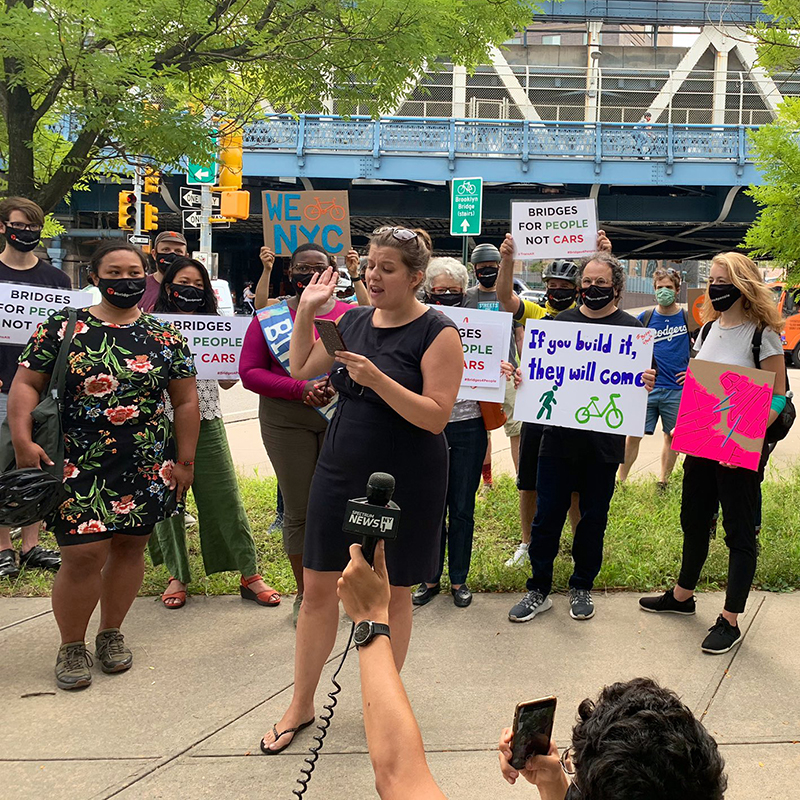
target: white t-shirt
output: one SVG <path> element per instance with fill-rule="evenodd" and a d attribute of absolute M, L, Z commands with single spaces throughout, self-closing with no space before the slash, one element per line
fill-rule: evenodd
<path fill-rule="evenodd" d="M 719 320 L 715 320 L 708 331 L 708 335 L 704 338 L 701 331 L 695 344 L 696 358 L 712 362 L 730 364 L 745 367 L 760 367 L 754 364 L 752 346 L 753 335 L 756 329 L 756 323 L 751 321 L 729 328 L 724 328 L 720 325 Z M 784 354 L 780 336 L 769 328 L 765 328 L 762 334 L 760 357 L 762 362 L 771 356 Z"/>

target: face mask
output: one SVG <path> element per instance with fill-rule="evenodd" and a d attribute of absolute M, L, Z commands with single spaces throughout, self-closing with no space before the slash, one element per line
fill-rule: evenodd
<path fill-rule="evenodd" d="M 593 285 L 586 288 L 581 288 L 581 296 L 584 303 L 590 310 L 600 310 L 606 306 L 614 300 L 614 289 L 610 286 L 604 287 Z"/>
<path fill-rule="evenodd" d="M 182 257 L 175 253 L 156 253 L 156 262 L 159 272 L 163 274 L 166 270 L 177 258 Z"/>
<path fill-rule="evenodd" d="M 655 297 L 659 305 L 663 307 L 669 307 L 674 303 L 676 296 L 675 290 L 664 287 L 655 290 Z"/>
<path fill-rule="evenodd" d="M 10 246 L 16 250 L 23 252 L 28 252 L 33 250 L 39 244 L 41 237 L 41 231 L 16 230 L 10 227 L 6 226 L 5 235 L 6 240 Z"/>
<path fill-rule="evenodd" d="M 290 281 L 297 295 L 301 295 L 304 290 L 310 283 L 315 273 L 310 272 L 308 273 L 294 273 L 291 278 Z"/>
<path fill-rule="evenodd" d="M 426 293 L 426 303 L 431 305 L 454 306 L 459 306 L 463 301 L 464 296 L 462 292 L 454 293 L 448 292 L 443 294 L 438 294 Z"/>
<path fill-rule="evenodd" d="M 738 299 L 742 296 L 740 290 L 732 284 L 714 284 L 709 286 L 708 291 L 708 295 L 714 310 L 721 312 L 725 311 L 731 308 Z"/>
<path fill-rule="evenodd" d="M 205 290 L 191 285 L 172 284 L 169 291 L 169 295 L 172 302 L 181 312 L 191 312 L 196 311 L 205 300 Z"/>
<path fill-rule="evenodd" d="M 481 286 L 485 288 L 490 288 L 495 285 L 499 271 L 495 268 L 486 268 L 476 273 L 476 277 Z"/>
<path fill-rule="evenodd" d="M 125 309 L 131 308 L 137 304 L 144 294 L 146 287 L 146 277 L 130 279 L 111 279 L 99 278 L 97 285 L 101 293 L 110 304 L 118 308 Z"/>
<path fill-rule="evenodd" d="M 567 309 L 575 302 L 577 295 L 577 290 L 561 288 L 548 290 L 547 295 L 548 302 L 552 308 L 558 311 L 562 311 Z"/>

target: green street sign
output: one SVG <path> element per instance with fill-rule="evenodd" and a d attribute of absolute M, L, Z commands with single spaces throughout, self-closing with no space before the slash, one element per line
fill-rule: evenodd
<path fill-rule="evenodd" d="M 481 232 L 483 178 L 457 178 L 452 181 L 450 236 L 478 236 Z"/>
<path fill-rule="evenodd" d="M 214 185 L 216 177 L 216 165 L 200 165 L 189 162 L 186 178 L 187 185 Z"/>

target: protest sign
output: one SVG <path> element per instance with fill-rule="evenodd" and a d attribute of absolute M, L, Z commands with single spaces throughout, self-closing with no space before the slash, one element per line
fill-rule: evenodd
<path fill-rule="evenodd" d="M 512 326 L 512 317 L 511 313 L 488 311 L 460 307 L 430 306 L 435 310 L 445 314 L 458 326 L 464 353 L 464 370 L 458 399 L 502 403 L 504 399 L 506 379 L 500 373 L 501 361 L 508 357 L 508 350 Z"/>
<path fill-rule="evenodd" d="M 675 451 L 723 462 L 756 471 L 758 470 L 772 397 L 775 374 L 768 371 L 692 359 L 687 370 L 672 446 Z"/>
<path fill-rule="evenodd" d="M 597 219 L 596 201 L 591 198 L 551 202 L 514 201 L 511 205 L 511 230 L 516 250 L 516 257 L 523 260 L 536 260 L 584 257 L 596 251 Z"/>
<path fill-rule="evenodd" d="M 705 299 L 705 289 L 700 289 L 690 288 L 687 293 L 688 307 L 689 330 L 692 331 L 699 329 L 702 324 L 700 312 Z"/>
<path fill-rule="evenodd" d="M 170 323 L 184 335 L 194 356 L 198 379 L 239 380 L 239 362 L 245 333 L 251 321 L 251 317 L 240 317 L 185 314 L 159 314 L 153 315 Z"/>
<path fill-rule="evenodd" d="M 528 320 L 521 357 L 522 384 L 517 392 L 514 419 L 562 427 L 641 437 L 644 432 L 647 398 L 642 373 L 652 365 L 654 331 L 650 329 L 590 323 L 561 322 L 549 320 Z"/>
<path fill-rule="evenodd" d="M 262 192 L 264 244 L 273 249 L 277 256 L 290 256 L 299 245 L 309 242 L 319 244 L 331 255 L 344 255 L 351 249 L 349 204 L 347 191 L 270 192 Z"/>
<path fill-rule="evenodd" d="M 50 288 L 13 283 L 0 283 L 0 344 L 26 344 L 39 323 L 43 322 L 53 313 L 67 306 L 75 308 L 83 308 L 93 305 L 92 295 L 87 292 Z"/>

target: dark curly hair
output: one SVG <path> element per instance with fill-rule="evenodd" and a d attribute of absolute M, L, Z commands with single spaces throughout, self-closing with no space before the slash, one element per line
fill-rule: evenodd
<path fill-rule="evenodd" d="M 603 689 L 596 702 L 586 699 L 578 707 L 579 720 L 573 730 L 572 743 L 576 770 L 575 781 L 582 797 L 596 800 L 722 800 L 727 786 L 723 759 L 713 738 L 673 692 L 646 678 L 638 678 L 624 683 L 616 683 Z"/>
<path fill-rule="evenodd" d="M 625 273 L 623 268 L 618 259 L 611 254 L 605 251 L 599 251 L 584 259 L 580 267 L 581 278 L 586 267 L 590 263 L 595 262 L 603 264 L 610 268 L 612 276 L 612 284 L 615 294 L 618 299 L 623 293 L 625 285 Z"/>

